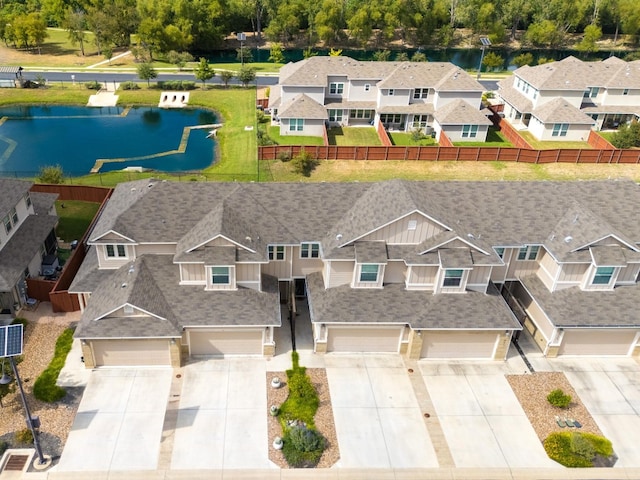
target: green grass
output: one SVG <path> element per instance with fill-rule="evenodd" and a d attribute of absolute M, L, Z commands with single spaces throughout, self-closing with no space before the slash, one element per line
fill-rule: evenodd
<path fill-rule="evenodd" d="M 258 73 L 278 73 L 280 68 L 285 64 L 278 64 L 267 62 L 254 62 L 250 63 L 245 63 L 245 66 L 252 68 Z M 239 71 L 241 67 L 241 63 L 211 63 L 212 67 L 216 70 L 216 76 L 218 70 L 227 70 L 235 72 Z M 195 66 L 195 62 L 193 65 Z"/>
<path fill-rule="evenodd" d="M 33 387 L 33 394 L 39 400 L 46 402 L 54 402 L 63 398 L 66 394 L 66 390 L 56 385 L 58 376 L 65 363 L 68 354 L 72 346 L 74 329 L 68 328 L 63 331 L 56 341 L 54 355 L 51 361 L 47 367 L 36 380 Z"/>
<path fill-rule="evenodd" d="M 280 145 L 323 145 L 323 138 L 315 136 L 299 136 L 295 135 L 285 136 L 280 135 L 280 126 L 268 126 L 268 133 L 271 139 L 272 139 Z"/>
<path fill-rule="evenodd" d="M 608 132 L 598 131 L 600 132 L 595 132 L 606 140 L 610 142 L 614 137 L 617 132 Z"/>
<path fill-rule="evenodd" d="M 59 218 L 59 222 L 56 230 L 57 236 L 67 242 L 74 240 L 80 240 L 89 226 L 100 206 L 98 203 L 68 200 L 56 202 L 56 208 Z"/>
<path fill-rule="evenodd" d="M 519 134 L 535 149 L 541 150 L 558 149 L 591 149 L 592 147 L 585 141 L 564 141 L 560 140 L 556 141 L 538 141 L 529 131 L 520 131 Z"/>
<path fill-rule="evenodd" d="M 513 147 L 512 143 L 507 140 L 505 136 L 494 127 L 490 127 L 488 131 L 486 141 L 484 142 L 467 142 L 463 141 L 457 142 L 453 142 L 454 146 L 471 146 L 494 147 Z"/>
<path fill-rule="evenodd" d="M 389 132 L 389 135 L 393 144 L 397 146 L 437 146 L 437 141 L 433 138 L 429 136 L 421 139 L 417 141 L 414 140 L 411 133 L 397 132 Z"/>
<path fill-rule="evenodd" d="M 329 145 L 350 146 L 365 146 L 382 145 L 376 131 L 373 127 L 332 127 L 327 130 Z"/>

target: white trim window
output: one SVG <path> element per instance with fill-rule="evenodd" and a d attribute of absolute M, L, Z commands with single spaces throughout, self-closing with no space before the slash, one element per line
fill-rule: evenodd
<path fill-rule="evenodd" d="M 426 128 L 428 122 L 429 116 L 430 115 L 414 115 L 413 118 L 412 127 L 415 129 L 421 129 Z"/>
<path fill-rule="evenodd" d="M 517 260 L 525 260 L 530 261 L 537 260 L 540 248 L 540 246 L 526 245 L 519 249 Z"/>
<path fill-rule="evenodd" d="M 553 124 L 552 137 L 565 137 L 567 134 L 569 126 L 569 124 L 563 123 L 557 123 Z"/>
<path fill-rule="evenodd" d="M 352 109 L 354 110 L 350 110 L 350 114 L 349 115 L 351 119 L 370 119 L 372 116 L 372 110 L 362 109 Z"/>
<path fill-rule="evenodd" d="M 364 84 L 364 90 L 365 92 L 369 92 L 371 88 L 371 85 L 369 84 Z"/>
<path fill-rule="evenodd" d="M 592 285 L 610 285 L 614 277 L 615 267 L 608 267 L 603 266 L 599 267 L 596 267 L 591 284 Z"/>
<path fill-rule="evenodd" d="M 344 91 L 344 83 L 340 82 L 331 82 L 329 86 L 329 93 L 332 95 L 342 95 Z"/>
<path fill-rule="evenodd" d="M 24 197 L 27 207 L 30 207 L 32 204 L 31 198 L 28 192 L 27 192 Z"/>
<path fill-rule="evenodd" d="M 212 285 L 230 285 L 231 281 L 230 280 L 230 268 L 227 266 L 215 266 L 211 268 L 211 281 Z"/>
<path fill-rule="evenodd" d="M 11 231 L 13 226 L 9 215 L 6 215 L 3 220 L 3 222 L 6 234 L 8 235 Z"/>
<path fill-rule="evenodd" d="M 415 88 L 414 91 L 413 95 L 413 99 L 427 99 L 429 90 L 428 88 Z"/>
<path fill-rule="evenodd" d="M 319 258 L 320 245 L 317 243 L 301 243 L 300 258 Z"/>
<path fill-rule="evenodd" d="M 304 119 L 300 118 L 290 118 L 289 121 L 289 131 L 303 131 L 304 129 Z"/>
<path fill-rule="evenodd" d="M 477 136 L 478 129 L 478 125 L 464 125 L 463 124 L 461 137 L 464 138 L 476 138 Z"/>
<path fill-rule="evenodd" d="M 461 286 L 464 273 L 464 269 L 446 269 L 444 273 L 442 288 L 457 288 Z"/>
<path fill-rule="evenodd" d="M 623 89 L 622 95 L 625 96 L 627 96 L 629 94 L 629 90 L 630 89 L 627 88 Z"/>
<path fill-rule="evenodd" d="M 277 246 L 269 245 L 268 248 L 268 259 L 271 260 L 280 261 L 284 261 L 286 258 L 285 251 L 285 247 L 283 246 Z"/>
<path fill-rule="evenodd" d="M 362 264 L 360 268 L 359 281 L 361 283 L 378 283 L 379 264 Z"/>
<path fill-rule="evenodd" d="M 11 212 L 11 214 L 12 222 L 14 226 L 18 224 L 19 218 L 16 209 L 17 208 L 13 208 Z"/>
<path fill-rule="evenodd" d="M 494 251 L 495 251 L 499 258 L 503 259 L 504 258 L 505 248 L 503 247 L 494 247 Z"/>
<path fill-rule="evenodd" d="M 105 245 L 106 253 L 107 258 L 126 258 L 127 256 L 126 249 L 125 245 L 120 244 L 116 245 L 110 244 Z"/>
<path fill-rule="evenodd" d="M 385 126 L 388 124 L 400 124 L 402 121 L 402 115 L 400 114 L 387 114 L 384 113 L 380 114 L 380 120 Z"/>
<path fill-rule="evenodd" d="M 332 122 L 342 122 L 343 118 L 343 110 L 341 109 L 329 109 L 328 112 L 329 121 Z"/>
<path fill-rule="evenodd" d="M 388 96 L 394 96 L 395 92 L 394 89 L 388 89 Z"/>

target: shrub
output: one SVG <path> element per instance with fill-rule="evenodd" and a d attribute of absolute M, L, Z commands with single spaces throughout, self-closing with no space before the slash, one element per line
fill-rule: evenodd
<path fill-rule="evenodd" d="M 278 159 L 282 162 L 287 162 L 291 160 L 291 152 L 288 150 L 283 150 L 278 153 Z"/>
<path fill-rule="evenodd" d="M 195 89 L 195 82 L 178 80 L 171 81 L 161 81 L 156 84 L 156 88 L 164 90 L 171 91 L 191 90 Z"/>
<path fill-rule="evenodd" d="M 295 467 L 313 467 L 318 463 L 326 445 L 326 441 L 322 435 L 314 429 L 310 429 L 303 425 L 298 425 L 289 429 L 285 434 L 283 439 L 284 441 L 283 453 L 289 465 Z"/>
<path fill-rule="evenodd" d="M 256 133 L 258 145 L 263 146 L 273 145 L 277 145 L 277 141 L 276 143 L 269 135 L 265 128 L 259 125 Z"/>
<path fill-rule="evenodd" d="M 258 123 L 265 123 L 268 121 L 268 117 L 264 112 L 262 109 L 256 109 L 256 115 Z"/>
<path fill-rule="evenodd" d="M 570 405 L 572 398 L 571 396 L 566 394 L 560 389 L 556 389 L 548 394 L 547 399 L 550 404 L 556 407 L 561 408 L 566 408 Z"/>
<path fill-rule="evenodd" d="M 67 328 L 57 339 L 53 358 L 48 366 L 36 380 L 34 384 L 33 391 L 34 396 L 38 399 L 45 402 L 54 402 L 63 398 L 66 394 L 66 390 L 56 385 L 57 379 L 60 372 L 64 365 L 67 355 L 71 349 L 73 338 L 73 329 Z"/>
<path fill-rule="evenodd" d="M 634 122 L 625 125 L 621 125 L 611 138 L 611 143 L 617 148 L 627 148 L 640 147 L 640 122 Z"/>
<path fill-rule="evenodd" d="M 28 320 L 24 318 L 20 317 L 16 317 L 18 318 L 13 319 L 10 325 L 21 324 L 23 325 L 23 329 L 27 329 L 26 328 L 28 324 Z"/>
<path fill-rule="evenodd" d="M 605 438 L 593 434 L 576 432 L 556 432 L 548 436 L 543 443 L 546 452 L 549 457 L 555 461 L 567 467 L 574 468 L 578 468 L 593 467 L 593 461 L 597 454 L 606 457 L 610 457 L 613 453 L 611 442 Z"/>
<path fill-rule="evenodd" d="M 127 81 L 120 84 L 120 88 L 123 90 L 136 90 L 140 89 L 140 86 L 135 82 L 131 81 Z"/>
<path fill-rule="evenodd" d="M 94 81 L 85 82 L 85 88 L 91 90 L 100 90 L 102 86 L 100 82 L 94 80 Z"/>
<path fill-rule="evenodd" d="M 42 183 L 53 184 L 62 184 L 64 181 L 64 175 L 62 167 L 59 165 L 52 166 L 51 165 L 47 166 L 42 166 L 37 177 L 38 182 Z"/>
<path fill-rule="evenodd" d="M 33 435 L 32 431 L 28 428 L 25 428 L 16 432 L 15 433 L 15 441 L 19 444 L 32 444 L 34 441 Z"/>
<path fill-rule="evenodd" d="M 312 171 L 314 170 L 318 163 L 318 160 L 313 158 L 310 152 L 309 152 L 304 149 L 302 149 L 299 153 L 292 158 L 291 162 L 293 169 L 294 173 L 300 174 L 306 177 L 310 176 Z"/>
<path fill-rule="evenodd" d="M 0 441 L 0 458 L 9 447 L 9 443 L 5 441 Z"/>

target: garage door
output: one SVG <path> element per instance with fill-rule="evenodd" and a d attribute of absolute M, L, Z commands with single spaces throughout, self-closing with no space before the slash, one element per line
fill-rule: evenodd
<path fill-rule="evenodd" d="M 327 352 L 390 352 L 397 353 L 399 350 L 400 337 L 403 329 L 398 327 L 388 328 L 356 327 L 329 327 L 328 331 L 327 348 Z"/>
<path fill-rule="evenodd" d="M 628 355 L 636 334 L 636 330 L 580 330 L 566 329 L 564 333 L 562 345 L 559 351 L 559 355 Z"/>
<path fill-rule="evenodd" d="M 499 335 L 495 332 L 466 332 L 422 331 L 423 342 L 421 354 L 421 358 L 473 358 L 492 359 L 494 350 Z"/>
<path fill-rule="evenodd" d="M 96 366 L 141 366 L 164 365 L 169 366 L 171 363 L 168 340 L 104 340 L 91 342 L 93 350 Z"/>
<path fill-rule="evenodd" d="M 190 351 L 191 355 L 236 355 L 257 354 L 261 355 L 263 352 L 262 344 L 263 334 L 262 330 L 227 329 L 223 330 L 189 331 Z"/>

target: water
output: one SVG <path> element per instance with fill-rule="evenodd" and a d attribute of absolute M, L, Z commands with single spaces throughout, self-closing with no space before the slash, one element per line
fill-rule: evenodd
<path fill-rule="evenodd" d="M 207 138 L 210 129 L 191 129 L 184 153 L 161 154 L 179 149 L 185 127 L 218 123 L 215 113 L 201 109 L 162 109 L 154 107 L 139 107 L 128 109 L 121 107 L 104 107 L 100 108 L 78 107 L 15 106 L 0 109 L 0 118 L 8 117 L 0 127 L 0 172 L 6 174 L 16 172 L 20 176 L 33 176 L 43 166 L 59 164 L 67 176 L 87 175 L 98 159 L 127 159 L 121 162 L 105 162 L 100 171 L 120 170 L 132 166 L 170 172 L 201 170 L 214 162 L 216 145 L 213 138 Z"/>

